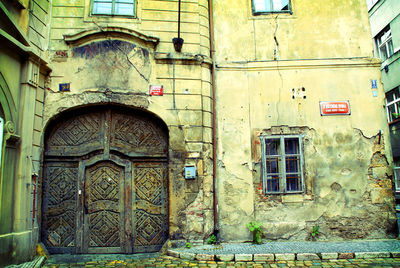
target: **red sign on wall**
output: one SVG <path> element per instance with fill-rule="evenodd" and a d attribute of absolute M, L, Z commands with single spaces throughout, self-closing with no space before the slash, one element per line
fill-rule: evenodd
<path fill-rule="evenodd" d="M 350 115 L 350 108 L 349 101 L 338 101 L 334 102 L 328 101 L 321 101 L 320 104 L 320 111 L 321 115 Z"/>
<path fill-rule="evenodd" d="M 163 94 L 163 86 L 161 85 L 150 85 L 149 95 L 150 94 L 152 96 L 162 96 Z"/>

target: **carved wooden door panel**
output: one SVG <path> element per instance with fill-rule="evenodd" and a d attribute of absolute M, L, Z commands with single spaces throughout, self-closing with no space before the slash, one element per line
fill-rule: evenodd
<path fill-rule="evenodd" d="M 63 162 L 45 162 L 45 171 L 43 185 L 43 193 L 42 236 L 42 240 L 50 251 L 54 253 L 62 253 L 75 252 L 76 240 L 76 214 L 77 204 L 78 162 Z"/>
<path fill-rule="evenodd" d="M 168 237 L 168 194 L 167 173 L 168 131 L 163 122 L 158 119 L 149 119 L 147 115 L 140 111 L 127 111 L 120 108 L 107 106 L 98 108 L 91 107 L 65 114 L 51 124 L 46 134 L 43 188 L 42 217 L 42 240 L 51 253 L 113 253 L 154 252 L 160 250 Z"/>
<path fill-rule="evenodd" d="M 168 209 L 167 204 L 168 196 L 166 175 L 167 173 L 166 164 L 162 162 L 140 162 L 134 164 L 134 188 L 135 192 L 134 207 L 134 221 L 135 231 L 134 252 L 152 252 L 159 251 L 167 239 L 168 235 Z"/>
<path fill-rule="evenodd" d="M 124 168 L 110 161 L 101 161 L 90 167 L 86 168 L 85 173 L 85 189 L 84 212 L 84 233 L 83 237 L 84 245 L 84 252 L 93 253 L 119 253 L 124 252 L 124 246 L 125 240 L 124 233 L 124 184 L 125 180 L 124 173 Z"/>

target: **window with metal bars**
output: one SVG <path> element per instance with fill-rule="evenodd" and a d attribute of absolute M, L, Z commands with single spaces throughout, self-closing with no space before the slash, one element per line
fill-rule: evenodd
<path fill-rule="evenodd" d="M 400 118 L 400 87 L 396 87 L 395 89 L 391 90 L 385 94 L 386 96 L 385 102 L 386 104 L 387 114 L 387 118 L 389 123 L 394 121 L 395 120 Z"/>
<path fill-rule="evenodd" d="M 400 167 L 394 167 L 394 171 L 395 183 L 395 190 L 396 192 L 400 192 Z"/>
<path fill-rule="evenodd" d="M 252 4 L 253 14 L 256 15 L 268 13 L 285 12 L 291 12 L 291 1 L 289 0 L 252 0 Z"/>
<path fill-rule="evenodd" d="M 303 174 L 303 162 L 302 143 L 301 136 L 295 135 L 286 135 L 282 136 L 261 136 L 262 153 L 263 185 L 264 194 L 289 193 L 300 193 L 304 191 Z"/>
<path fill-rule="evenodd" d="M 116 15 L 131 16 L 135 16 L 135 7 L 136 1 L 134 0 L 92 0 L 92 9 L 91 14 L 94 15 Z"/>

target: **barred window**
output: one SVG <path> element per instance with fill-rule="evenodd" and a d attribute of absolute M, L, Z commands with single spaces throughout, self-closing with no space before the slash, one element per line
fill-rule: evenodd
<path fill-rule="evenodd" d="M 94 15 L 117 15 L 134 16 L 135 14 L 135 0 L 92 0 L 92 12 L 90 12 Z"/>
<path fill-rule="evenodd" d="M 396 192 L 400 192 L 400 167 L 395 167 L 394 169 L 395 185 L 395 190 Z"/>
<path fill-rule="evenodd" d="M 261 136 L 262 154 L 263 183 L 264 193 L 268 194 L 281 193 L 299 193 L 304 191 L 303 176 L 303 163 L 302 142 L 300 136 L 286 135 L 284 136 Z"/>
<path fill-rule="evenodd" d="M 386 103 L 387 114 L 387 118 L 389 123 L 400 118 L 400 87 L 396 87 L 396 88 L 386 93 L 385 103 Z"/>

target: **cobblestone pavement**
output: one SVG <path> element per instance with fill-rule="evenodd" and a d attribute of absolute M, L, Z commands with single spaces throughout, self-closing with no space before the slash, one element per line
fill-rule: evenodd
<path fill-rule="evenodd" d="M 75 255 L 68 257 L 68 255 L 58 256 L 53 255 L 51 259 L 47 260 L 43 267 L 49 268 L 56 267 L 62 268 L 67 267 L 154 267 L 172 267 L 176 268 L 189 267 L 252 267 L 256 268 L 271 267 L 400 267 L 400 258 L 386 258 L 364 259 L 344 259 L 312 261 L 276 261 L 254 262 L 234 262 L 200 261 L 190 261 L 164 255 L 149 255 L 143 254 L 139 256 L 137 255 Z"/>

